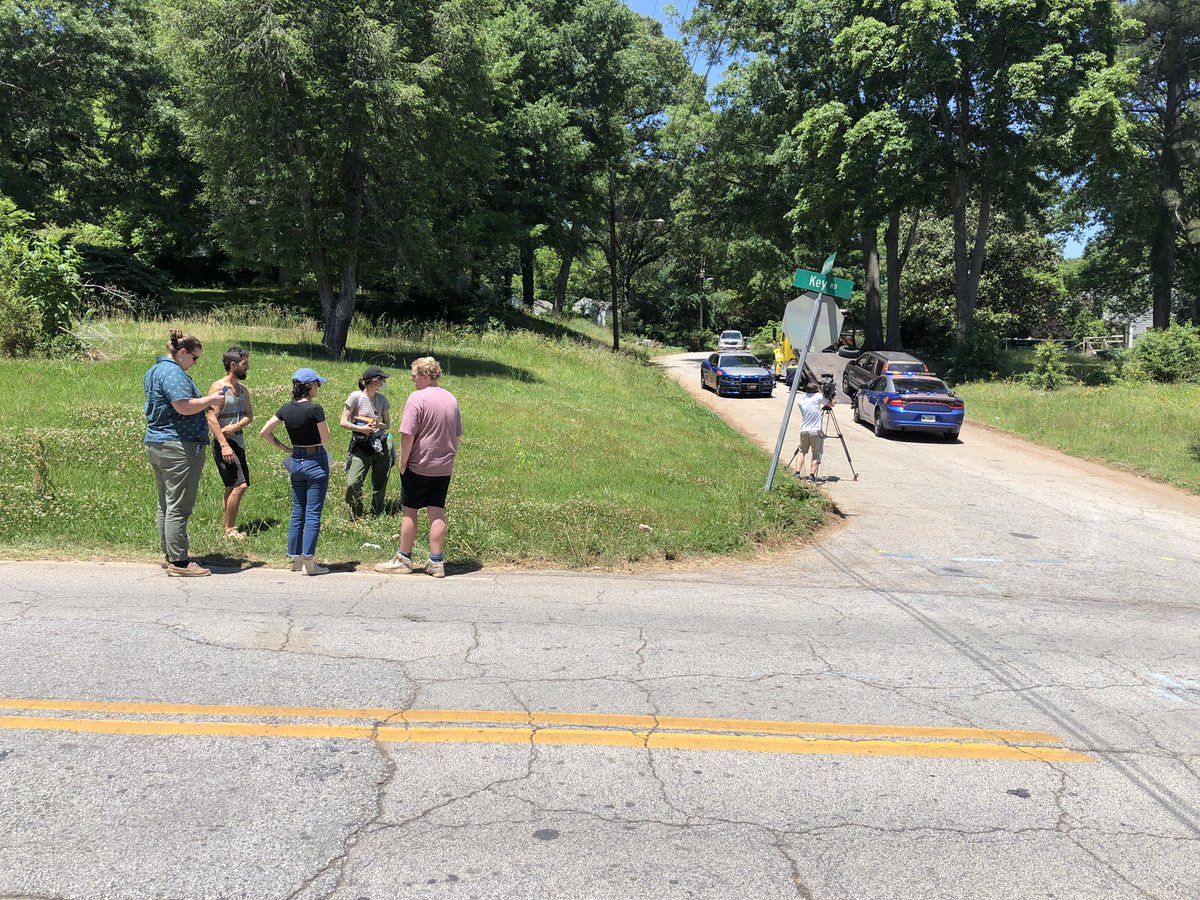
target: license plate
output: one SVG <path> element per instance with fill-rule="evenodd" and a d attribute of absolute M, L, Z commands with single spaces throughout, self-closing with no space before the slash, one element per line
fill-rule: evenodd
<path fill-rule="evenodd" d="M 933 423 L 937 421 L 936 416 L 934 415 L 921 415 L 921 422 L 926 423 Z"/>

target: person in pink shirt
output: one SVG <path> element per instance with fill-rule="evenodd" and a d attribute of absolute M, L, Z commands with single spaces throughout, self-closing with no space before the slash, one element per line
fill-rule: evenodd
<path fill-rule="evenodd" d="M 462 431 L 458 402 L 453 395 L 438 384 L 442 371 L 434 357 L 423 357 L 412 362 L 411 373 L 415 388 L 406 401 L 400 426 L 401 441 L 398 468 L 401 478 L 402 521 L 399 550 L 390 561 L 375 566 L 376 571 L 388 574 L 408 574 L 418 570 L 412 564 L 412 551 L 418 527 L 419 510 L 426 507 L 430 522 L 429 540 L 430 558 L 423 571 L 439 579 L 445 575 L 443 554 L 446 534 L 445 502 Z"/>

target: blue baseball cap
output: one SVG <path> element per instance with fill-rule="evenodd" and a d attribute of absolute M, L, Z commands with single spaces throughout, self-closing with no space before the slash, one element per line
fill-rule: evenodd
<path fill-rule="evenodd" d="M 296 370 L 291 379 L 296 382 L 307 383 L 317 382 L 322 384 L 326 382 L 326 379 L 318 375 L 316 371 L 311 368 L 306 367 Z"/>

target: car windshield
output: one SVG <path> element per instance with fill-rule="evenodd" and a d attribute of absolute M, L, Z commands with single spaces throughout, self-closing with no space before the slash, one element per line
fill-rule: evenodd
<path fill-rule="evenodd" d="M 893 382 L 895 390 L 901 393 L 948 393 L 949 389 L 940 379 L 932 378 L 895 378 Z"/>
<path fill-rule="evenodd" d="M 751 355 L 729 355 L 721 357 L 720 362 L 720 367 L 759 367 L 760 364 L 757 358 Z"/>

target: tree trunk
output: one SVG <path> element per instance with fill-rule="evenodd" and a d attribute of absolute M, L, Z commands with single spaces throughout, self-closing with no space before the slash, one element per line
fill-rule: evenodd
<path fill-rule="evenodd" d="M 613 351 L 619 350 L 618 288 L 618 250 L 616 230 L 616 200 L 615 177 L 611 170 L 608 175 L 609 215 L 609 255 Z"/>
<path fill-rule="evenodd" d="M 1163 143 L 1159 158 L 1159 191 L 1157 196 L 1150 252 L 1153 326 L 1156 330 L 1170 327 L 1177 230 L 1175 210 L 1182 197 L 1182 180 L 1179 144 L 1183 97 L 1183 85 L 1180 77 L 1184 51 L 1178 26 L 1167 29 L 1162 52 L 1162 69 L 1166 77 L 1166 94 L 1162 122 Z"/>
<path fill-rule="evenodd" d="M 898 209 L 891 213 L 885 236 L 888 294 L 886 318 L 887 322 L 885 348 L 891 350 L 903 350 L 900 320 L 902 292 L 901 288 L 903 271 L 913 244 L 921 214 L 920 210 L 913 210 L 910 226 L 902 249 L 899 245 L 899 233 L 903 212 Z"/>
<path fill-rule="evenodd" d="M 343 185 L 343 212 L 345 249 L 340 274 L 340 289 L 332 315 L 326 315 L 323 343 L 330 354 L 337 358 L 344 356 L 350 323 L 353 317 L 357 296 L 357 262 L 363 210 L 365 171 L 365 146 L 359 142 L 350 150 L 347 157 Z"/>
<path fill-rule="evenodd" d="M 532 240 L 527 238 L 520 244 L 520 263 L 522 287 L 522 301 L 526 307 L 532 308 L 535 298 L 534 269 L 534 251 Z"/>
<path fill-rule="evenodd" d="M 887 284 L 886 338 L 884 347 L 889 350 L 901 350 L 903 346 L 900 333 L 901 265 L 899 253 L 899 235 L 901 210 L 893 210 L 890 215 L 885 238 Z"/>
<path fill-rule="evenodd" d="M 862 228 L 862 242 L 865 270 L 865 315 L 863 348 L 873 350 L 883 348 L 883 335 L 877 225 L 869 223 Z M 813 350 L 825 349 L 813 347 Z"/>
<path fill-rule="evenodd" d="M 574 221 L 571 226 L 569 239 L 563 250 L 558 275 L 555 282 L 554 305 L 554 312 L 557 317 L 563 314 L 570 273 L 572 269 L 576 243 L 582 230 L 582 224 L 578 221 Z"/>
<path fill-rule="evenodd" d="M 961 344 L 966 340 L 973 324 L 974 304 L 968 293 L 969 271 L 969 261 L 967 245 L 967 177 L 965 167 L 959 166 L 952 188 L 952 216 L 954 255 L 956 312 L 956 341 Z"/>
<path fill-rule="evenodd" d="M 986 256 L 986 244 L 990 226 L 990 198 L 986 196 L 981 199 L 970 262 L 967 287 L 972 325 L 975 311 L 977 307 L 978 295 L 982 271 Z"/>

